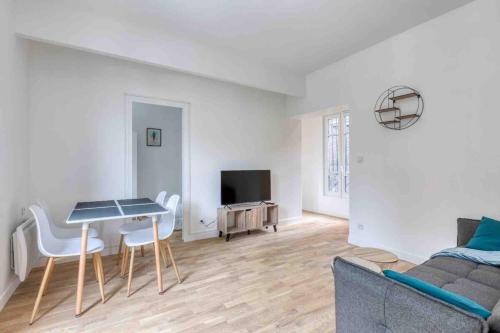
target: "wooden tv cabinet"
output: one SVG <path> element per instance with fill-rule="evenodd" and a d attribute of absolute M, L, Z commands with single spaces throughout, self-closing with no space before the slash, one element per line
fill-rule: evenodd
<path fill-rule="evenodd" d="M 260 229 L 264 227 L 267 229 L 269 226 L 273 226 L 275 232 L 277 231 L 278 217 L 278 212 L 279 206 L 276 204 L 263 204 L 249 205 L 237 205 L 230 207 L 227 206 L 218 208 L 217 215 L 217 222 L 220 238 L 224 233 L 226 236 L 226 241 L 229 241 L 231 234 L 242 232 L 250 233 L 251 230 Z"/>

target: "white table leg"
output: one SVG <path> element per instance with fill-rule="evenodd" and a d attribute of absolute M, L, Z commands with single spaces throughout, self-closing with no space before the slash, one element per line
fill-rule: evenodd
<path fill-rule="evenodd" d="M 84 284 L 85 274 L 86 256 L 87 244 L 88 230 L 89 226 L 88 223 L 83 223 L 82 226 L 81 249 L 79 263 L 78 277 L 77 288 L 77 293 L 75 314 L 76 318 L 80 316 L 82 311 L 83 295 Z"/>
<path fill-rule="evenodd" d="M 158 232 L 158 220 L 157 216 L 153 216 L 152 218 L 153 230 L 154 246 L 155 254 L 155 258 L 157 277 L 158 290 L 160 294 L 163 292 L 163 288 L 162 275 L 160 261 L 160 248 Z"/>

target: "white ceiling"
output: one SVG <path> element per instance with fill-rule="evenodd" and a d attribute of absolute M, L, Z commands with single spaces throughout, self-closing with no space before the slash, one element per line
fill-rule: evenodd
<path fill-rule="evenodd" d="M 297 74 L 306 74 L 347 56 L 412 27 L 472 1 L 473 0 L 89 0 L 72 3 L 97 13 L 115 17 L 170 33 L 212 46 L 234 51 L 260 62 L 278 67 Z"/>

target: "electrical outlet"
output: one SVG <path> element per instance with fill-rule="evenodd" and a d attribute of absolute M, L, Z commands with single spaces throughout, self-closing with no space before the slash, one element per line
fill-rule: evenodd
<path fill-rule="evenodd" d="M 200 219 L 200 223 L 206 227 L 208 228 L 209 227 L 214 223 L 216 222 L 216 219 L 212 219 L 208 218 L 209 219 L 204 220 L 206 219 Z"/>
<path fill-rule="evenodd" d="M 358 222 L 357 227 L 359 230 L 364 230 L 364 225 L 363 224 L 359 224 Z"/>
<path fill-rule="evenodd" d="M 25 217 L 25 216 L 27 212 L 27 208 L 23 206 L 20 211 L 21 217 Z"/>

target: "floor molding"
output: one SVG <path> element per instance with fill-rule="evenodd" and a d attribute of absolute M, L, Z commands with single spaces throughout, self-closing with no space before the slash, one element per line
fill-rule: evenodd
<path fill-rule="evenodd" d="M 6 288 L 5 289 L 0 296 L 0 311 L 2 310 L 9 300 L 14 293 L 17 288 L 20 284 L 21 283 L 18 277 L 14 275 L 9 281 Z"/>
<path fill-rule="evenodd" d="M 213 238 L 217 238 L 218 236 L 218 230 L 206 230 L 208 231 L 203 231 L 189 234 L 185 237 L 184 241 L 187 242 L 198 240 Z M 279 220 L 279 224 L 290 224 L 299 223 L 301 222 L 302 216 L 296 216 L 292 217 L 286 218 Z"/>
<path fill-rule="evenodd" d="M 407 261 L 414 264 L 420 264 L 424 262 L 430 258 L 417 254 L 411 253 L 404 251 L 383 245 L 385 244 L 380 244 L 376 242 L 364 240 L 349 236 L 348 243 L 354 245 L 362 247 L 372 247 L 377 248 L 391 252 L 397 255 L 399 259 Z"/>
<path fill-rule="evenodd" d="M 204 231 L 193 233 L 187 234 L 183 240 L 186 242 L 205 239 L 218 237 L 218 230 L 206 230 L 208 231 Z"/>
<path fill-rule="evenodd" d="M 281 224 L 289 224 L 300 223 L 302 218 L 302 215 L 298 216 L 281 219 L 279 219 L 278 225 Z"/>
<path fill-rule="evenodd" d="M 326 212 L 320 211 L 313 211 L 304 209 L 303 212 L 310 214 L 320 215 L 328 217 L 338 218 L 341 219 L 349 220 L 349 216 L 335 215 Z"/>

